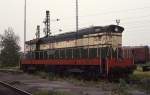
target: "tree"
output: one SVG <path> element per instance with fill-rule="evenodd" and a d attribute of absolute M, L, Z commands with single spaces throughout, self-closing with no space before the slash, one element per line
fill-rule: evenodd
<path fill-rule="evenodd" d="M 7 28 L 9 29 L 5 30 L 3 35 L 0 35 L 0 51 L 1 49 L 0 56 L 0 62 L 2 66 L 16 66 L 18 64 L 20 57 L 20 52 L 19 54 L 20 49 L 19 42 L 19 37 L 14 33 L 12 28 Z"/>

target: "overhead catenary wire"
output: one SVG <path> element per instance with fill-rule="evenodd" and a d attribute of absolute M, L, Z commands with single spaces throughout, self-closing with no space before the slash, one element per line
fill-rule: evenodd
<path fill-rule="evenodd" d="M 120 10 L 110 11 L 103 10 L 107 12 L 101 12 L 101 9 L 100 12 L 93 14 L 80 15 L 80 18 L 84 17 L 85 19 L 85 17 L 96 16 L 101 15 L 114 14 L 124 13 L 125 11 L 125 13 L 130 11 L 131 12 L 135 11 L 140 10 L 150 9 L 150 6 L 146 6 L 148 7 L 135 8 L 131 9 Z M 65 17 L 62 19 L 66 20 L 69 19 L 67 20 L 71 19 L 75 19 L 72 17 Z"/>
<path fill-rule="evenodd" d="M 148 14 L 149 15 L 145 15 L 134 17 L 130 17 L 118 18 L 122 21 L 121 22 L 127 21 L 131 21 L 131 19 L 143 18 L 149 17 L 150 15 Z M 86 24 L 90 23 L 91 26 L 92 24 L 92 22 L 95 23 L 92 21 L 85 22 L 84 23 L 82 19 L 86 19 L 81 17 L 83 16 L 80 16 L 80 25 Z M 148 5 L 147 7 L 137 8 L 131 9 L 127 9 L 128 11 L 133 10 L 131 11 L 138 10 L 149 9 L 150 8 Z M 110 20 L 112 19 L 108 20 L 108 19 L 103 20 L 105 19 L 100 19 L 100 21 L 111 22 L 115 21 L 117 19 Z M 72 26 L 73 28 L 74 24 L 70 25 L 69 24 L 67 25 L 71 27 Z M 65 17 L 64 19 L 63 17 L 62 21 L 66 21 Z M 85 16 L 83 17 L 89 17 L 87 16 L 89 15 Z M 70 23 L 71 23 L 71 21 L 67 22 Z M 67 19 L 71 19 L 70 18 L 67 18 Z M 121 11 L 123 10 L 118 10 Z M 71 18 L 72 19 L 73 19 L 75 18 Z M 117 10 L 116 12 L 118 12 Z M 87 26 L 89 26 L 88 24 Z M 80 27 L 82 26 L 78 26 Z M 124 9 L 124 11 L 125 11 L 125 10 Z M 139 20 L 140 19 L 138 19 L 138 20 Z M 66 25 L 66 22 L 65 23 Z"/>
<path fill-rule="evenodd" d="M 149 27 L 145 28 L 146 27 L 133 27 L 135 28 L 131 27 L 133 28 L 126 28 L 126 31 L 131 31 L 136 33 L 139 32 L 143 32 L 139 30 L 141 30 L 141 29 L 144 30 L 145 29 L 146 30 L 150 30 Z M 132 31 L 134 30 L 138 30 L 139 31 Z M 150 31 L 146 31 L 148 32 Z"/>
<path fill-rule="evenodd" d="M 127 22 L 133 22 L 131 21 L 135 20 L 133 21 L 140 20 L 148 18 L 149 20 L 150 14 L 148 14 L 146 15 L 138 16 L 134 17 L 130 17 L 118 18 L 120 19 L 122 23 Z M 98 19 L 102 22 L 115 22 L 116 19 Z M 84 24 L 89 24 L 89 22 L 91 26 L 92 24 L 92 22 L 96 20 L 94 19 L 91 21 L 85 22 L 84 23 L 82 19 L 80 19 L 80 23 L 81 25 Z M 68 26 L 73 26 L 75 24 L 70 24 L 70 22 L 68 22 Z M 65 23 L 67 23 L 66 21 Z"/>
<path fill-rule="evenodd" d="M 129 22 L 127 21 L 132 22 L 134 20 L 139 20 L 148 18 L 149 20 L 150 14 L 147 15 L 134 17 L 130 17 L 118 18 L 122 21 L 120 22 Z M 105 19 L 107 18 L 103 19 L 99 19 L 101 22 L 115 22 L 116 18 L 112 19 L 108 18 L 110 19 Z M 83 22 L 82 18 L 80 22 L 82 23 L 80 24 L 86 24 L 91 23 L 96 20 L 98 19 L 95 19 L 94 19 L 90 21 Z"/>
<path fill-rule="evenodd" d="M 142 27 L 145 28 L 149 28 L 149 24 L 150 20 L 148 21 L 149 20 L 145 20 L 143 21 L 134 21 L 131 23 L 124 23 L 122 22 L 121 26 L 124 26 L 125 30 L 129 30 L 128 31 L 133 29 L 137 29 L 138 30 L 138 29 Z M 82 27 L 80 26 L 79 25 L 79 29 L 88 28 L 86 27 L 95 26 L 91 24 L 88 25 L 87 23 L 86 25 L 82 25 Z M 68 29 L 73 32 L 75 28 L 73 26 L 75 25 L 70 25 L 69 24 L 70 28 L 67 29 L 68 30 Z M 65 32 L 64 30 L 66 30 L 66 29 L 64 29 L 62 30 L 64 31 L 60 33 L 64 33 Z M 58 34 L 61 32 L 56 33 Z M 67 32 L 68 32 L 70 31 L 65 31 Z M 139 31 L 136 31 L 136 33 L 137 32 Z M 135 22 L 136 22 L 136 23 L 135 24 Z M 129 26 L 129 24 L 130 24 L 130 25 Z M 56 29 L 55 28 L 55 30 L 56 30 Z M 67 26 L 68 26 L 68 25 L 67 25 Z"/>
<path fill-rule="evenodd" d="M 120 20 L 125 21 L 138 20 L 140 19 L 138 18 L 142 19 L 145 18 L 149 18 L 150 16 L 150 14 L 145 15 L 138 16 L 134 17 L 136 16 L 132 17 L 133 16 L 129 17 L 119 18 Z M 103 21 L 115 21 L 117 19 L 109 19 L 111 18 L 107 19 L 107 18 L 104 19 L 100 17 L 101 19 L 98 20 Z M 84 18 L 80 18 L 81 22 L 83 20 L 81 19 L 86 19 Z M 93 19 L 91 18 L 90 18 L 91 20 Z M 95 20 L 94 18 L 93 20 Z M 96 18 L 96 20 L 97 20 L 97 19 Z M 62 19 L 62 21 L 63 21 L 63 20 Z M 66 22 L 65 21 L 65 23 L 66 23 Z M 69 21 L 69 23 L 70 23 L 70 22 Z"/>
<path fill-rule="evenodd" d="M 121 21 L 121 25 L 124 25 L 125 27 L 129 25 L 129 24 L 133 25 L 132 24 L 136 25 L 134 24 L 143 24 L 141 22 L 145 23 L 146 22 L 148 22 L 146 19 L 145 22 L 144 21 L 143 19 L 145 19 L 149 18 L 150 16 L 150 14 L 145 14 L 147 15 L 142 15 L 134 17 L 136 16 L 131 17 L 133 16 L 126 17 L 120 18 L 119 18 Z M 88 17 L 93 15 L 87 15 L 85 16 L 80 16 L 80 23 L 78 24 L 80 24 L 79 28 L 86 27 L 93 25 L 97 25 L 99 23 L 95 23 L 95 19 L 92 20 L 91 18 L 91 21 L 86 22 L 85 23 L 83 19 L 87 19 L 85 18 L 81 18 L 84 17 Z M 133 12 L 134 10 L 139 11 L 137 10 L 142 10 L 149 9 L 150 8 L 148 5 L 147 7 L 137 8 L 122 10 L 120 10 L 109 12 L 110 15 L 112 12 L 116 12 L 112 14 L 115 14 L 117 12 L 121 13 L 126 11 L 130 11 Z M 115 23 L 115 20 L 118 18 L 114 19 L 112 19 L 112 21 L 109 17 L 109 19 L 98 19 L 102 22 L 108 23 L 113 22 Z M 65 22 L 63 23 L 67 24 L 67 25 L 64 26 L 67 26 L 71 28 L 68 30 L 74 30 L 74 25 L 76 24 L 69 24 L 73 21 L 70 20 L 68 23 L 68 25 L 67 23 Z M 68 18 L 64 19 L 66 18 L 62 19 L 62 21 L 67 21 L 65 20 L 69 19 L 70 19 L 70 18 Z M 103 14 L 101 13 L 99 14 L 97 14 L 97 16 L 101 14 Z M 104 14 L 104 16 L 106 12 L 107 13 L 106 11 Z M 62 29 L 65 30 L 67 29 Z M 136 22 L 138 23 L 135 23 Z M 136 26 L 135 27 L 136 29 Z M 72 17 L 71 20 L 72 18 L 73 19 Z"/>

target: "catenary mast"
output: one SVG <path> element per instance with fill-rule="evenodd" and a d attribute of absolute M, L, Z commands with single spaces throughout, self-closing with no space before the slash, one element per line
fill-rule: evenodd
<path fill-rule="evenodd" d="M 26 0 L 25 0 L 24 11 L 24 55 L 25 53 L 25 48 L 26 36 Z"/>

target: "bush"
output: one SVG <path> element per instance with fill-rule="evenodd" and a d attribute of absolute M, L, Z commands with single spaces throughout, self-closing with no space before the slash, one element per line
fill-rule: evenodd
<path fill-rule="evenodd" d="M 112 93 L 112 95 L 130 95 L 128 92 L 128 86 L 125 80 L 121 79 L 120 78 L 119 83 L 117 88 L 113 88 Z"/>
<path fill-rule="evenodd" d="M 145 79 L 141 80 L 141 85 L 142 89 L 144 89 L 147 94 L 150 94 L 150 79 Z"/>

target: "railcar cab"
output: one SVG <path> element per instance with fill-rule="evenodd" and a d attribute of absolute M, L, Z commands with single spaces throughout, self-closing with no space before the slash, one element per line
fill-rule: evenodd
<path fill-rule="evenodd" d="M 110 75 L 108 76 L 113 75 L 122 76 L 127 75 L 133 72 L 133 71 L 136 67 L 134 64 L 133 56 L 132 51 L 133 50 L 125 50 L 122 48 L 117 48 L 116 51 L 115 56 L 113 58 L 109 58 L 108 62 L 106 63 L 108 64 L 107 71 L 107 75 Z"/>

